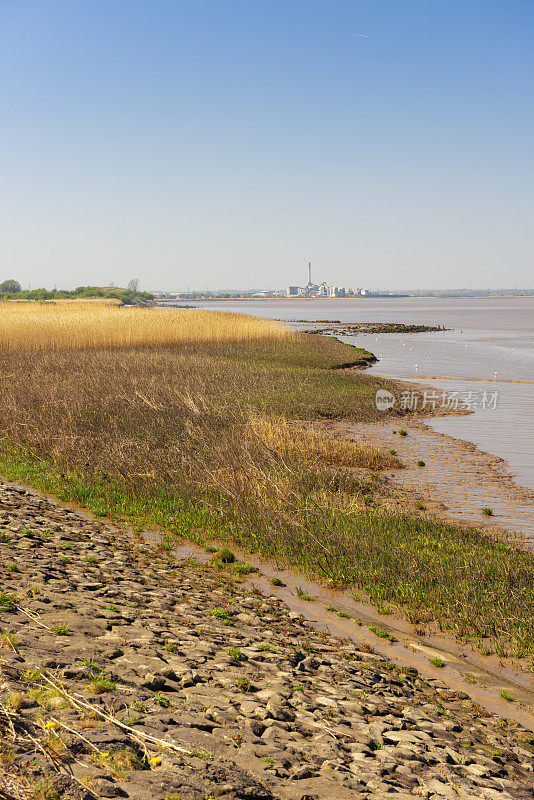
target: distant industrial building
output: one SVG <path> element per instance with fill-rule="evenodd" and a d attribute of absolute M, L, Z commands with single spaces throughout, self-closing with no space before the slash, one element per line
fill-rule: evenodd
<path fill-rule="evenodd" d="M 304 293 L 304 289 L 302 287 L 296 286 L 288 286 L 286 291 L 287 297 L 296 297 L 300 296 Z"/>
<path fill-rule="evenodd" d="M 334 298 L 339 297 L 346 297 L 346 291 L 345 287 L 329 286 L 328 289 L 328 297 Z"/>
<path fill-rule="evenodd" d="M 324 281 L 319 284 L 312 283 L 311 270 L 311 261 L 308 265 L 308 280 L 305 286 L 288 286 L 286 292 L 287 298 L 335 298 L 352 297 L 365 294 L 367 290 L 357 289 L 348 289 L 344 287 L 329 285 Z"/>

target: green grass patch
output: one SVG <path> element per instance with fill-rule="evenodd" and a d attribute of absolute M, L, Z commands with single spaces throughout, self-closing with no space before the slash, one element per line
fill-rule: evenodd
<path fill-rule="evenodd" d="M 240 649 L 236 647 L 232 647 L 227 650 L 227 653 L 234 661 L 239 662 L 247 660 L 246 654 L 245 656 Z"/>
<path fill-rule="evenodd" d="M 116 684 L 113 680 L 97 675 L 89 678 L 88 690 L 92 693 L 97 694 L 101 694 L 114 691 L 116 690 Z"/>
<path fill-rule="evenodd" d="M 297 597 L 303 601 L 312 602 L 316 602 L 316 598 L 305 591 L 301 586 L 297 586 L 295 592 Z"/>
<path fill-rule="evenodd" d="M 169 708 L 171 704 L 169 699 L 160 693 L 158 691 L 153 698 L 153 702 L 163 708 Z"/>
<path fill-rule="evenodd" d="M 92 660 L 82 660 L 82 665 L 86 667 L 89 672 L 94 675 L 99 675 L 104 670 L 97 663 Z"/>
<path fill-rule="evenodd" d="M 277 649 L 267 642 L 263 642 L 258 645 L 258 650 L 263 652 L 276 653 L 278 652 Z"/>
<path fill-rule="evenodd" d="M 17 607 L 16 601 L 14 596 L 9 593 L 0 590 L 0 607 L 6 608 L 8 609 Z"/>
<path fill-rule="evenodd" d="M 69 636 L 71 633 L 69 629 L 65 625 L 61 624 L 57 624 L 51 627 L 52 634 L 53 633 L 59 636 Z"/>
<path fill-rule="evenodd" d="M 254 687 L 248 679 L 249 678 L 238 678 L 235 683 L 236 687 L 243 692 L 254 692 Z"/>
<path fill-rule="evenodd" d="M 218 607 L 209 610 L 208 613 L 211 616 L 221 619 L 227 619 L 230 615 L 227 609 L 225 609 Z"/>
<path fill-rule="evenodd" d="M 368 626 L 369 630 L 374 633 L 377 637 L 389 640 L 392 643 L 397 641 L 396 637 L 387 631 L 378 627 L 372 624 Z"/>
<path fill-rule="evenodd" d="M 254 691 L 254 688 L 250 682 L 247 678 L 238 678 L 235 682 L 235 686 L 239 689 L 244 692 L 250 692 Z"/>

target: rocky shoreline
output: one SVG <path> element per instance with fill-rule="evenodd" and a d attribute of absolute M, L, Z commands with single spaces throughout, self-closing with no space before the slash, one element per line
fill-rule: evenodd
<path fill-rule="evenodd" d="M 22 488 L 0 484 L 0 536 L 3 570 L 1 591 L 0 798 L 86 798 L 119 796 L 152 800 L 205 800 L 219 797 L 258 800 L 297 800 L 399 798 L 534 798 L 533 735 L 519 725 L 483 711 L 463 693 L 450 691 L 440 680 L 423 680 L 414 669 L 403 670 L 371 649 L 321 633 L 277 599 L 248 586 L 228 559 L 218 555 L 212 565 L 177 559 L 169 551 L 137 541 L 125 533 Z"/>
<path fill-rule="evenodd" d="M 313 321 L 299 320 L 294 320 L 291 322 L 311 324 L 323 324 L 322 328 L 301 331 L 310 334 L 322 334 L 327 333 L 336 336 L 342 335 L 346 336 L 360 334 L 397 333 L 407 334 L 429 332 L 441 332 L 449 330 L 443 326 L 437 326 L 425 324 L 409 324 L 388 322 L 384 323 L 371 322 L 353 323 L 349 322 L 345 323 L 338 320 L 317 320 Z"/>

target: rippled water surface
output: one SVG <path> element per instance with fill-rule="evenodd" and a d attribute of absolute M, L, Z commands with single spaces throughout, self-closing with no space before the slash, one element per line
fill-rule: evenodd
<path fill-rule="evenodd" d="M 505 459 L 519 483 L 534 489 L 534 298 L 443 299 L 431 298 L 379 299 L 366 298 L 357 300 L 277 301 L 237 301 L 201 304 L 205 307 L 288 320 L 339 320 L 343 322 L 398 322 L 409 324 L 443 325 L 451 330 L 436 333 L 360 335 L 345 338 L 372 351 L 380 360 L 371 370 L 377 374 L 406 379 L 416 379 L 440 391 L 473 392 L 476 412 L 466 417 L 451 416 L 434 419 L 431 424 L 436 430 L 471 442 Z M 486 406 L 493 406 L 494 392 L 498 392 L 496 406 L 483 408 L 486 390 Z"/>

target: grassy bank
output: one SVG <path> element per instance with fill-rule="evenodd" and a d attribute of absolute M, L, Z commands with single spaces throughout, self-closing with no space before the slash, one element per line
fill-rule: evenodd
<path fill-rule="evenodd" d="M 307 420 L 322 418 L 367 421 L 378 417 L 373 395 L 384 382 L 364 375 L 333 370 L 336 365 L 354 360 L 357 350 L 319 336 L 293 335 L 271 323 L 253 325 L 249 318 L 217 314 L 206 320 L 208 330 L 217 321 L 219 339 L 188 327 L 195 317 L 188 312 L 164 311 L 131 311 L 142 322 L 147 314 L 159 325 L 159 314 L 177 314 L 165 346 L 150 338 L 143 343 L 138 329 L 136 347 L 123 343 L 118 333 L 106 348 L 68 348 L 68 337 L 54 349 L 11 348 L 0 351 L 0 401 L 2 405 L 0 470 L 6 478 L 28 483 L 93 510 L 144 524 L 156 524 L 202 543 L 215 539 L 235 542 L 241 548 L 275 557 L 307 573 L 367 592 L 380 609 L 391 603 L 402 607 L 415 624 L 438 622 L 466 638 L 481 639 L 481 647 L 523 655 L 534 654 L 534 557 L 488 539 L 483 534 L 413 516 L 388 513 L 380 505 L 384 490 L 376 476 L 382 468 L 400 466 L 390 453 L 317 434 Z M 119 322 L 124 309 L 114 309 L 119 333 Z M 59 343 L 57 331 L 48 337 Z"/>
<path fill-rule="evenodd" d="M 433 623 L 475 644 L 482 652 L 521 657 L 534 656 L 533 556 L 489 539 L 482 533 L 422 518 L 363 508 L 375 490 L 373 483 L 309 470 L 301 471 L 295 480 L 287 482 L 270 473 L 260 485 L 257 475 L 233 485 L 234 497 L 228 487 L 188 493 L 172 488 L 136 489 L 125 479 L 61 469 L 57 462 L 47 461 L 24 450 L 4 448 L 0 456 L 0 473 L 9 480 L 29 484 L 67 501 L 74 501 L 96 514 L 126 520 L 138 526 L 156 525 L 203 545 L 224 541 L 275 560 L 281 565 L 291 565 L 310 577 L 319 577 L 334 585 L 365 591 L 381 614 L 392 610 L 391 605 L 401 608 L 409 620 L 420 628 Z"/>

